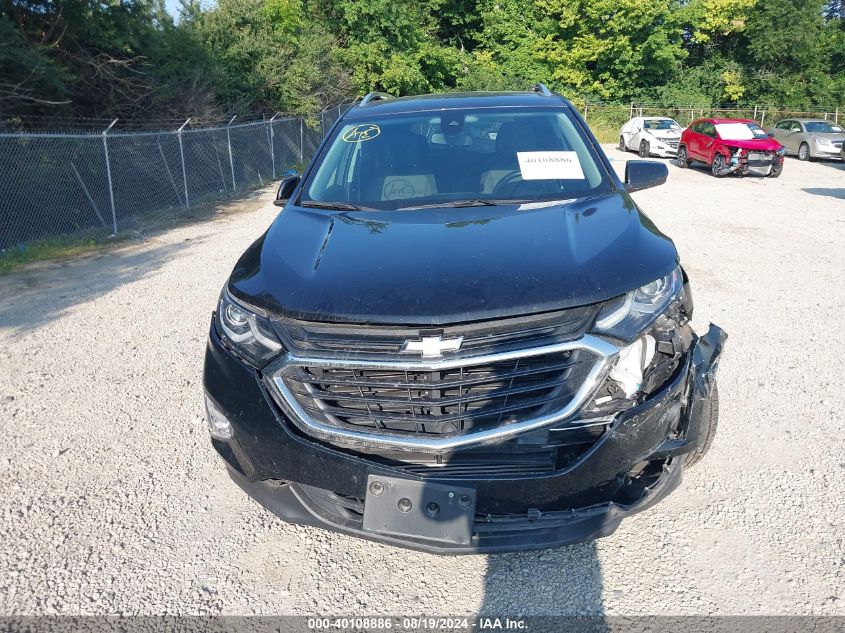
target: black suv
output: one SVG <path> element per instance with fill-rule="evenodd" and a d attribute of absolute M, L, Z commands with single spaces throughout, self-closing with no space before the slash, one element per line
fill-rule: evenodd
<path fill-rule="evenodd" d="M 639 209 L 628 193 L 666 181 L 665 164 L 629 160 L 623 184 L 575 108 L 540 84 L 527 92 L 451 94 L 401 98 L 371 93 L 335 123 L 304 173 L 281 182 L 276 203 L 284 208 L 268 230 L 241 257 L 222 292 L 211 325 L 204 370 L 205 398 L 212 440 L 236 483 L 265 507 L 286 520 L 427 551 L 459 553 L 544 548 L 612 534 L 623 518 L 653 505 L 679 484 L 683 470 L 707 452 L 717 425 L 716 366 L 726 335 L 715 325 L 700 339 L 691 331 L 692 295 L 674 245 Z"/>

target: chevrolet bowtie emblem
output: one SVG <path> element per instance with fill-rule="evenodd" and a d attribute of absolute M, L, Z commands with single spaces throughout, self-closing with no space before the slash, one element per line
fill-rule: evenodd
<path fill-rule="evenodd" d="M 449 338 L 445 339 L 439 336 L 423 336 L 418 340 L 406 340 L 401 349 L 401 353 L 416 353 L 421 354 L 422 358 L 436 358 L 441 357 L 445 353 L 458 351 L 462 343 L 463 337 Z"/>

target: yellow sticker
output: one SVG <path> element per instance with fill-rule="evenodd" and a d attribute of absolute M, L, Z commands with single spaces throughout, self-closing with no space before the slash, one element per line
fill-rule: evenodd
<path fill-rule="evenodd" d="M 360 124 L 351 127 L 343 133 L 342 140 L 346 142 L 352 143 L 370 140 L 376 137 L 380 134 L 380 129 L 378 125 L 374 124 Z"/>

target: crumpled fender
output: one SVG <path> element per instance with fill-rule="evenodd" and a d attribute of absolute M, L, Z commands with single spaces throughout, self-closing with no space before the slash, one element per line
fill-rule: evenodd
<path fill-rule="evenodd" d="M 690 391 L 687 403 L 687 417 L 686 440 L 688 444 L 698 446 L 701 440 L 701 424 L 705 403 L 710 397 L 721 354 L 728 336 L 726 332 L 717 326 L 711 323 L 707 333 L 697 340 L 692 351 L 692 377 L 690 383 Z"/>

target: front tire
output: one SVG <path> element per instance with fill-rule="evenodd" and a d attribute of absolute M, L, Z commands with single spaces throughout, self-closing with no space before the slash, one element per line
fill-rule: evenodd
<path fill-rule="evenodd" d="M 689 161 L 686 146 L 680 145 L 678 149 L 676 159 L 676 163 L 679 168 L 687 168 L 689 165 Z"/>
<path fill-rule="evenodd" d="M 648 158 L 650 154 L 650 144 L 646 141 L 641 141 L 639 148 L 639 152 L 638 153 L 641 158 Z"/>
<path fill-rule="evenodd" d="M 685 456 L 685 467 L 690 468 L 699 462 L 707 453 L 710 449 L 714 441 L 718 425 L 719 409 L 718 392 L 716 383 L 713 382 L 709 398 L 706 402 L 702 415 L 701 425 L 701 436 L 702 440 L 698 448 Z"/>
<path fill-rule="evenodd" d="M 798 155 L 799 160 L 805 161 L 809 161 L 811 159 L 809 146 L 806 142 L 802 142 L 799 148 Z"/>
<path fill-rule="evenodd" d="M 627 147 L 623 136 L 620 136 L 618 149 L 623 152 L 627 152 Z"/>
<path fill-rule="evenodd" d="M 717 153 L 714 157 L 711 167 L 711 171 L 714 177 L 721 178 L 726 174 L 721 173 L 725 166 L 725 159 L 721 154 Z"/>
<path fill-rule="evenodd" d="M 770 173 L 769 172 L 768 177 L 773 178 L 778 178 L 781 174 L 783 170 L 783 163 L 772 166 Z"/>

